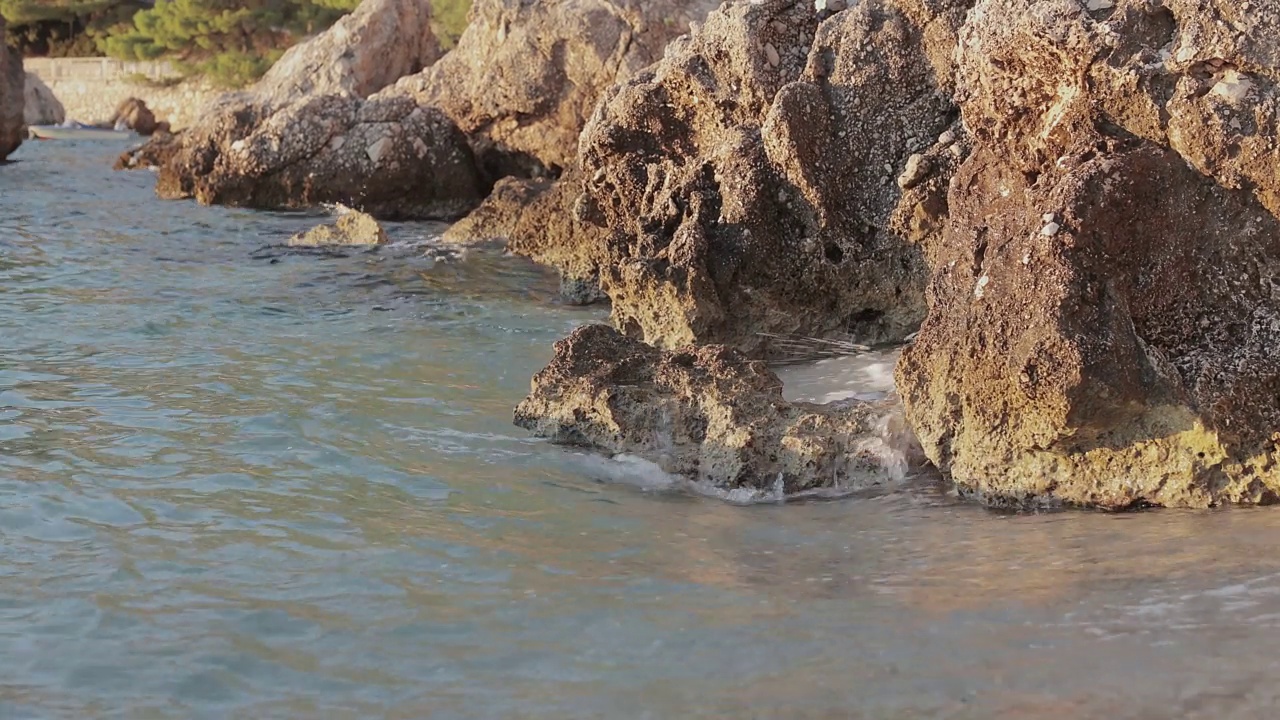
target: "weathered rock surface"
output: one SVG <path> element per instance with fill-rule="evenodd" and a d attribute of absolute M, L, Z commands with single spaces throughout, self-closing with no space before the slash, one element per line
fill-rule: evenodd
<path fill-rule="evenodd" d="M 963 133 L 951 128 L 957 114 L 950 99 L 954 46 L 968 0 L 867 0 L 834 15 L 799 0 L 731 1 L 709 16 L 704 26 L 670 45 L 662 62 L 609 91 L 582 135 L 580 197 L 569 187 L 559 205 L 572 208 L 576 221 L 597 225 L 596 233 L 575 233 L 567 245 L 530 241 L 532 257 L 569 269 L 600 268 L 600 285 L 612 300 L 614 324 L 628 334 L 667 348 L 695 342 L 725 342 L 760 357 L 777 355 L 767 336 L 851 334 L 867 341 L 896 340 L 914 331 L 923 317 L 928 248 L 941 230 L 947 180 L 966 148 Z"/>
<path fill-rule="evenodd" d="M 616 81 L 629 77 L 662 57 L 664 47 L 718 4 L 716 0 L 476 0 L 471 10 L 470 23 L 453 51 L 418 75 L 405 77 L 385 93 L 410 95 L 421 104 L 440 108 L 474 141 L 477 154 L 489 176 L 555 174 L 574 165 L 580 133 L 603 91 Z"/>
<path fill-rule="evenodd" d="M 148 141 L 139 146 L 127 150 L 120 155 L 113 166 L 115 170 L 130 170 L 154 168 L 159 168 L 167 162 L 178 152 L 181 141 L 181 133 L 172 133 L 163 129 L 158 129 Z"/>
<path fill-rule="evenodd" d="M 3 43 L 5 21 L 0 16 L 0 161 L 2 161 L 21 144 L 23 137 L 25 95 L 24 97 L 25 78 L 19 53 Z"/>
<path fill-rule="evenodd" d="M 180 148 L 161 169 L 156 190 L 163 198 L 193 197 L 203 203 L 268 208 L 307 208 L 323 203 L 342 203 L 387 219 L 454 218 L 463 215 L 480 201 L 482 188 L 466 137 L 438 110 L 420 107 L 410 99 L 395 96 L 364 101 L 351 96 L 331 94 L 311 97 L 264 116 L 262 106 L 231 97 L 204 123 L 183 133 Z"/>
<path fill-rule="evenodd" d="M 587 305 L 607 299 L 599 288 L 598 269 L 588 256 L 578 251 L 582 245 L 600 241 L 601 229 L 577 219 L 571 209 L 581 185 L 573 174 L 560 180 L 504 178 L 498 182 L 483 203 L 465 218 L 451 226 L 443 237 L 446 241 L 463 244 L 500 240 L 506 242 L 508 250 L 558 269 L 561 277 L 560 295 L 565 302 L 576 305 Z"/>
<path fill-rule="evenodd" d="M 119 129 L 124 128 L 145 136 L 152 136 L 160 127 L 154 114 L 144 101 L 137 98 L 128 98 L 119 105 L 108 122 L 109 126 Z M 167 124 L 163 127 L 167 131 Z"/>
<path fill-rule="evenodd" d="M 386 232 L 376 219 L 366 213 L 348 208 L 341 208 L 342 213 L 335 222 L 320 225 L 305 232 L 292 236 L 287 244 L 291 246 L 313 247 L 339 245 L 381 245 L 387 242 Z"/>
<path fill-rule="evenodd" d="M 429 4 L 418 0 L 365 0 L 357 11 L 314 39 L 295 47 L 249 92 L 225 95 L 200 123 L 184 131 L 178 146 L 161 169 L 156 191 L 164 198 L 194 198 L 203 203 L 269 208 L 304 208 L 331 201 L 351 205 L 386 218 L 455 218 L 478 204 L 482 188 L 466 138 L 439 110 L 420 107 L 409 98 L 390 96 L 364 100 L 367 95 L 435 60 L 440 51 L 430 29 Z"/>
<path fill-rule="evenodd" d="M 658 464 L 663 470 L 727 490 L 743 489 L 790 493 L 829 488 L 864 489 L 901 480 L 915 454 L 909 432 L 887 406 L 864 403 L 819 406 L 785 401 L 780 380 L 763 364 L 725 346 L 703 346 L 665 352 L 624 336 L 608 326 L 589 324 L 556 343 L 554 360 L 533 379 L 532 392 L 515 411 L 515 423 L 555 442 L 637 455 Z"/>
<path fill-rule="evenodd" d="M 1119 508 L 1145 504 L 1200 507 L 1224 502 L 1269 503 L 1280 498 L 1280 354 L 1280 161 L 1277 122 L 1280 101 L 1280 9 L 1270 4 L 1201 3 L 1195 0 L 1080 2 L 1064 0 L 979 0 L 960 40 L 958 97 L 976 149 L 950 184 L 948 228 L 937 259 L 928 319 L 898 368 L 898 386 L 927 455 L 965 490 L 992 504 L 1031 505 L 1077 504 Z"/>
<path fill-rule="evenodd" d="M 66 119 L 65 109 L 49 87 L 37 76 L 29 72 L 24 77 L 24 105 L 23 122 L 27 125 L 51 125 L 63 123 Z"/>

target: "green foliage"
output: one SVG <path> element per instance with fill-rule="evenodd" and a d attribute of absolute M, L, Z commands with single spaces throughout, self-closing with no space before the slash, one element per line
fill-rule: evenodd
<path fill-rule="evenodd" d="M 114 30 L 129 22 L 133 15 L 147 4 L 141 0 L 0 0 L 0 13 L 8 22 L 7 40 L 26 55 L 79 56 L 98 54 L 101 40 Z"/>
<path fill-rule="evenodd" d="M 433 22 L 435 31 L 443 46 L 447 48 L 453 46 L 467 25 L 467 20 L 472 0 L 434 0 L 432 4 Z"/>

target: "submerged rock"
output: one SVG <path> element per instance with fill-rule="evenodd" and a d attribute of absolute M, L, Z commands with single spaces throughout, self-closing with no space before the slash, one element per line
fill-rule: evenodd
<path fill-rule="evenodd" d="M 476 0 L 472 6 L 469 25 L 453 50 L 422 73 L 404 78 L 383 94 L 408 95 L 424 106 L 439 107 L 471 138 L 487 176 L 556 174 L 574 165 L 580 133 L 602 93 L 615 82 L 628 77 L 661 58 L 666 45 L 714 8 L 719 0 L 543 0 L 537 3 L 518 0 Z"/>
<path fill-rule="evenodd" d="M 4 44 L 5 20 L 0 16 L 0 161 L 2 161 L 21 144 L 23 138 L 25 95 L 25 76 L 20 53 Z"/>
<path fill-rule="evenodd" d="M 194 198 L 204 203 L 280 209 L 304 208 L 331 202 L 358 206 L 385 218 L 454 218 L 464 213 L 480 201 L 482 187 L 467 140 L 443 113 L 398 96 L 364 99 L 400 76 L 435 61 L 440 52 L 430 28 L 429 4 L 416 0 L 365 0 L 359 8 L 327 31 L 291 50 L 262 80 L 247 92 L 228 94 L 213 105 L 200 122 L 183 132 L 178 146 L 161 169 L 156 192 L 169 199 Z"/>
<path fill-rule="evenodd" d="M 672 44 L 661 62 L 608 92 L 581 137 L 581 178 L 563 191 L 559 206 L 598 229 L 556 242 L 525 242 L 534 258 L 574 271 L 599 268 L 601 288 L 612 300 L 614 324 L 627 334 L 667 348 L 698 342 L 729 343 L 755 356 L 774 357 L 768 336 L 850 334 L 868 341 L 897 341 L 916 329 L 923 316 L 928 249 L 942 226 L 947 181 L 965 144 L 935 140 L 950 129 L 956 112 L 951 101 L 952 52 L 968 1 L 956 0 L 921 4 L 904 0 L 867 0 L 834 15 L 799 0 L 731 1 L 710 15 L 704 26 Z M 909 182 L 896 182 L 911 165 Z"/>
<path fill-rule="evenodd" d="M 930 291 L 928 320 L 898 367 L 898 386 L 927 456 L 966 492 L 996 505 L 1205 506 L 1226 502 L 1269 503 L 1280 497 L 1280 355 L 1280 186 L 1277 114 L 1280 110 L 1280 9 L 1254 4 L 1245 23 L 1234 6 L 1185 0 L 1081 3 L 1052 0 L 980 0 L 970 16 L 959 50 L 959 99 L 976 148 L 950 185 L 949 222 Z"/>
<path fill-rule="evenodd" d="M 387 243 L 386 231 L 377 220 L 368 214 L 360 211 L 342 207 L 341 214 L 335 222 L 321 225 L 293 236 L 289 240 L 288 245 L 296 247 L 312 247 L 340 245 L 344 246 L 357 245 L 379 245 Z"/>
<path fill-rule="evenodd" d="M 516 409 L 514 423 L 554 442 L 635 455 L 654 462 L 664 470 L 720 489 L 794 493 L 824 489 L 859 490 L 899 481 L 917 455 L 911 438 L 890 404 L 852 403 L 821 405 L 787 402 L 781 394 L 782 383 L 764 364 L 725 346 L 700 346 L 665 352 L 625 336 L 605 325 L 588 325 L 555 344 L 555 358 L 533 378 L 531 394 Z"/>
<path fill-rule="evenodd" d="M 47 85 L 35 74 L 27 72 L 24 79 L 24 109 L 23 120 L 25 125 L 54 125 L 63 123 L 66 119 L 65 110 L 62 104 Z"/>

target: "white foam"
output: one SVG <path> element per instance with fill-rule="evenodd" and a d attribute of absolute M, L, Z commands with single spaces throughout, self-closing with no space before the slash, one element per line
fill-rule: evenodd
<path fill-rule="evenodd" d="M 884 399 L 894 390 L 893 373 L 901 350 L 896 349 L 887 351 L 873 351 L 826 359 L 809 364 L 788 366 L 776 369 L 776 373 L 784 383 L 784 396 L 789 400 L 824 404 L 846 400 L 874 401 Z"/>

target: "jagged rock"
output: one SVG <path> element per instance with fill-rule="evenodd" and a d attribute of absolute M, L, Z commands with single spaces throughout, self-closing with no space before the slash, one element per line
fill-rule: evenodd
<path fill-rule="evenodd" d="M 64 107 L 51 90 L 40 78 L 32 73 L 26 72 L 24 80 L 24 105 L 23 122 L 27 125 L 54 125 L 63 123 L 66 118 Z"/>
<path fill-rule="evenodd" d="M 531 258 L 538 262 L 558 268 L 561 277 L 560 294 L 565 302 L 575 305 L 587 305 L 607 299 L 599 288 L 597 266 L 584 262 L 584 256 L 575 250 L 584 243 L 591 243 L 601 230 L 576 219 L 570 206 L 580 186 L 575 177 L 568 176 L 561 180 L 504 178 L 497 183 L 486 200 L 467 217 L 451 226 L 442 237 L 446 241 L 461 244 L 503 240 L 511 252 Z"/>
<path fill-rule="evenodd" d="M 183 132 L 177 148 L 162 167 L 156 190 L 162 197 L 270 209 L 304 208 L 327 202 L 350 204 L 385 218 L 455 218 L 475 206 L 481 196 L 481 187 L 467 140 L 439 110 L 421 107 L 405 97 L 364 98 L 407 72 L 413 72 L 438 58 L 439 48 L 430 28 L 429 4 L 418 0 L 364 0 L 357 10 L 320 35 L 292 49 L 263 79 L 247 92 L 227 94 L 211 107 L 202 121 Z"/>
<path fill-rule="evenodd" d="M 116 170 L 130 170 L 154 168 L 158 168 L 162 166 L 177 153 L 181 140 L 181 133 L 171 133 L 165 128 L 158 128 L 148 141 L 137 147 L 132 148 L 122 153 L 117 159 L 113 167 Z"/>
<path fill-rule="evenodd" d="M 515 424 L 554 442 L 636 455 L 658 464 L 663 469 L 725 490 L 748 489 L 793 493 L 825 488 L 864 489 L 901 480 L 914 456 L 910 434 L 888 405 L 861 403 L 818 405 L 785 401 L 781 382 L 765 365 L 724 346 L 700 346 L 665 352 L 624 336 L 606 325 L 587 325 L 556 343 L 553 361 L 533 378 L 532 392 L 515 411 Z"/>
<path fill-rule="evenodd" d="M 1227 502 L 1264 503 L 1280 500 L 1280 355 L 1280 241 L 1277 116 L 1280 105 L 1280 10 L 1271 5 L 1131 0 L 1086 4 L 1061 0 L 980 0 L 971 14 L 960 43 L 958 96 L 975 148 L 950 185 L 948 226 L 929 294 L 930 312 L 915 344 L 905 351 L 897 373 L 908 416 L 930 458 L 967 492 L 998 505 L 1203 506 Z"/>
<path fill-rule="evenodd" d="M 951 95 L 952 53 L 968 1 L 866 0 L 842 12 L 816 11 L 811 0 L 731 1 L 709 16 L 704 26 L 671 45 L 662 62 L 609 91 L 581 136 L 582 196 L 573 203 L 576 217 L 606 229 L 560 250 L 561 262 L 603 269 L 599 283 L 612 300 L 614 324 L 626 333 L 668 348 L 695 342 L 724 342 L 757 356 L 776 356 L 767 335 L 851 335 L 867 341 L 899 340 L 914 330 L 923 316 L 927 250 L 941 230 L 947 178 L 966 146 L 964 139 L 939 142 L 956 118 Z M 896 182 L 912 161 L 916 168 L 906 191 Z M 917 157 L 936 157 L 941 161 L 923 166 Z"/>
<path fill-rule="evenodd" d="M 144 136 L 150 136 L 154 134 L 159 126 L 155 115 L 147 106 L 145 102 L 137 98 L 128 98 L 119 105 L 109 121 L 108 125 L 117 129 L 126 128 Z"/>
<path fill-rule="evenodd" d="M 21 144 L 23 137 L 25 99 L 24 94 L 25 78 L 20 54 L 3 43 L 5 28 L 4 18 L 0 17 L 0 161 L 2 161 Z"/>
<path fill-rule="evenodd" d="M 411 95 L 421 104 L 440 108 L 474 141 L 477 154 L 489 176 L 555 174 L 574 165 L 580 132 L 605 88 L 660 59 L 665 45 L 718 4 L 718 0 L 521 0 L 477 0 L 472 6 L 469 25 L 453 51 L 423 72 L 403 79 L 383 93 Z"/>
<path fill-rule="evenodd" d="M 372 98 L 367 101 L 344 95 L 314 96 L 263 116 L 262 106 L 231 97 L 210 116 L 210 120 L 184 132 L 179 151 L 161 168 L 156 190 L 163 198 L 193 197 L 203 203 L 268 208 L 305 208 L 328 202 L 361 207 L 371 214 L 388 219 L 457 218 L 481 201 L 481 186 L 467 140 L 442 113 L 402 97 Z"/>
<path fill-rule="evenodd" d="M 288 244 L 292 246 L 312 247 L 338 245 L 381 245 L 387 242 L 386 232 L 378 221 L 366 213 L 344 207 L 340 216 L 335 222 L 321 225 L 291 237 Z"/>

